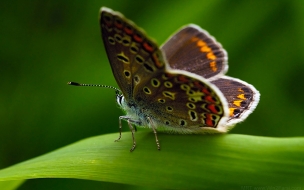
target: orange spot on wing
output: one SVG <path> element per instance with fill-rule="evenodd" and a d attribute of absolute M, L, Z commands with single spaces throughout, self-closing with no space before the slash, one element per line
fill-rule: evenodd
<path fill-rule="evenodd" d="M 207 58 L 210 60 L 215 60 L 216 58 L 216 56 L 212 53 L 214 52 L 210 52 L 207 54 Z"/>
<path fill-rule="evenodd" d="M 204 47 L 201 47 L 200 51 L 203 52 L 211 52 L 213 50 L 211 48 L 207 46 L 202 46 Z"/>
<path fill-rule="evenodd" d="M 243 100 L 235 100 L 234 102 L 233 100 L 233 104 L 239 107 L 240 107 L 240 105 Z"/>
<path fill-rule="evenodd" d="M 206 42 L 195 37 L 191 38 L 192 41 L 197 41 L 197 44 L 196 44 L 199 48 L 200 46 L 200 51 L 206 53 L 207 53 L 207 58 L 210 60 L 215 60 L 216 58 L 217 57 L 213 54 L 212 50 L 213 49 L 209 47 Z"/>
<path fill-rule="evenodd" d="M 216 72 L 217 70 L 216 63 L 217 62 L 214 61 L 210 62 L 210 67 L 212 71 Z"/>
<path fill-rule="evenodd" d="M 143 46 L 148 52 L 153 52 L 153 48 L 149 43 L 145 42 L 144 41 Z"/>
<path fill-rule="evenodd" d="M 175 76 L 172 74 L 166 73 L 164 74 L 166 78 L 171 78 Z"/>
<path fill-rule="evenodd" d="M 239 87 L 238 91 L 244 93 L 244 91 L 240 88 Z"/>
<path fill-rule="evenodd" d="M 208 95 L 212 94 L 211 93 L 208 89 L 204 88 L 201 90 L 204 94 Z"/>
<path fill-rule="evenodd" d="M 192 41 L 198 41 L 200 39 L 196 37 L 192 37 L 191 40 Z"/>
<path fill-rule="evenodd" d="M 122 29 L 123 26 L 122 23 L 117 23 L 119 22 L 115 21 L 115 25 L 118 29 Z"/>
<path fill-rule="evenodd" d="M 143 40 L 144 39 L 140 36 L 136 34 L 134 34 L 133 37 L 136 42 L 140 42 L 140 44 Z"/>
<path fill-rule="evenodd" d="M 200 40 L 197 42 L 197 46 L 204 47 L 202 46 L 207 46 L 207 45 L 204 41 Z"/>
<path fill-rule="evenodd" d="M 206 119 L 205 120 L 207 125 L 211 127 L 213 127 L 213 124 L 211 114 L 206 114 Z"/>
<path fill-rule="evenodd" d="M 232 116 L 234 115 L 234 110 L 237 108 L 229 108 L 229 115 Z"/>
<path fill-rule="evenodd" d="M 196 81 L 193 82 L 194 86 L 195 86 L 200 89 L 204 88 L 203 89 L 205 88 L 200 82 Z"/>
<path fill-rule="evenodd" d="M 184 82 L 188 82 L 188 80 L 185 76 L 181 75 L 179 75 L 178 78 L 179 81 Z"/>
<path fill-rule="evenodd" d="M 126 34 L 131 35 L 133 32 L 133 30 L 129 28 L 125 27 L 124 30 Z"/>
<path fill-rule="evenodd" d="M 206 96 L 205 99 L 207 101 L 212 103 L 216 103 L 215 102 L 212 97 L 213 96 L 208 95 L 210 96 Z"/>
<path fill-rule="evenodd" d="M 207 106 L 208 108 L 211 112 L 216 114 L 217 113 L 219 112 L 217 111 L 214 104 L 210 104 Z"/>
<path fill-rule="evenodd" d="M 246 100 L 245 96 L 243 95 L 245 94 L 241 94 L 237 96 L 239 99 Z"/>
<path fill-rule="evenodd" d="M 160 61 L 155 53 L 154 53 L 152 57 L 153 61 L 154 61 L 155 65 L 157 68 L 161 68 L 163 65 L 161 61 L 160 63 Z"/>
<path fill-rule="evenodd" d="M 104 18 L 103 20 L 105 24 L 109 27 L 112 25 L 112 21 L 109 21 Z"/>

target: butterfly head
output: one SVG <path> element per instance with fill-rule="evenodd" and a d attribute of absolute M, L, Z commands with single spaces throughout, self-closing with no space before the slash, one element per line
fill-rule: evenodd
<path fill-rule="evenodd" d="M 115 92 L 116 94 L 116 100 L 119 106 L 122 107 L 124 102 L 124 97 L 120 90 L 117 89 Z"/>

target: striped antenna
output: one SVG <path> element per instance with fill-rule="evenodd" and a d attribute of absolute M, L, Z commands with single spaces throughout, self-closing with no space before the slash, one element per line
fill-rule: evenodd
<path fill-rule="evenodd" d="M 86 86 L 95 87 L 110 88 L 115 90 L 116 94 L 122 94 L 120 90 L 119 89 L 112 86 L 105 85 L 95 84 L 85 84 L 74 82 L 69 82 L 66 84 L 76 86 Z"/>

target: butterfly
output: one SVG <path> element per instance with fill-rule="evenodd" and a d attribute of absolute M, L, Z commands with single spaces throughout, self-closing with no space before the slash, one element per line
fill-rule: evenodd
<path fill-rule="evenodd" d="M 133 140 L 133 145 L 130 151 L 134 150 L 136 146 L 134 135 L 135 126 L 150 128 L 154 131 L 158 151 L 160 146 L 156 131 L 162 131 L 170 133 L 189 134 L 226 133 L 236 124 L 244 120 L 256 108 L 261 94 L 251 85 L 241 80 L 224 75 L 228 71 L 227 53 L 219 42 L 206 31 L 193 24 L 186 25 L 175 33 L 160 47 L 140 28 L 120 13 L 103 6 L 100 11 L 100 26 L 105 49 L 115 78 L 120 89 L 102 85 L 92 85 L 94 86 L 114 88 L 116 92 L 116 99 L 119 106 L 125 111 L 126 115 L 119 117 L 120 136 L 116 141 L 121 139 L 122 120 L 126 120 L 131 131 Z M 81 86 L 89 86 L 91 85 L 69 82 L 70 85 Z"/>

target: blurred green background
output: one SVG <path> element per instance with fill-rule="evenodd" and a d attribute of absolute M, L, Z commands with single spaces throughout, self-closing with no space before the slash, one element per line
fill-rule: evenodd
<path fill-rule="evenodd" d="M 236 126 L 230 133 L 277 137 L 304 136 L 304 97 L 304 16 L 304 1 L 271 0 L 267 1 L 215 0 L 178 0 L 172 1 L 155 0 L 151 1 L 129 0 L 92 0 L 84 1 L 60 0 L 4 1 L 0 2 L 1 11 L 0 48 L 0 84 L 1 88 L 0 99 L 0 169 L 51 151 L 87 137 L 108 133 L 118 132 L 118 116 L 122 115 L 115 102 L 115 92 L 109 89 L 66 86 L 67 81 L 74 81 L 86 83 L 97 83 L 116 86 L 101 39 L 98 21 L 98 13 L 101 6 L 107 6 L 122 13 L 142 28 L 161 45 L 172 33 L 185 24 L 194 23 L 209 31 L 224 47 L 229 52 L 229 75 L 243 80 L 255 86 L 261 92 L 261 100 L 255 112 L 244 122 Z M 93 189 L 110 188 L 133 189 L 138 187 L 109 183 L 67 179 L 41 179 L 27 181 L 18 189 Z"/>

